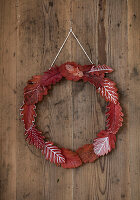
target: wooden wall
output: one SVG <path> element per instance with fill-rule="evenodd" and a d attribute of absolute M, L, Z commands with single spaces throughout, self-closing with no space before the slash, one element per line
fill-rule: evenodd
<path fill-rule="evenodd" d="M 140 14 L 140 0 L 20 0 L 0 0 L 0 73 L 1 77 L 0 82 L 0 89 L 1 93 L 0 104 L 1 109 L 0 124 L 0 200 L 6 200 L 98 200 L 140 200 L 140 194 L 140 114 Z M 120 93 L 120 99 L 124 114 L 124 124 L 119 133 L 117 139 L 117 148 L 107 156 L 100 158 L 96 163 L 88 164 L 76 169 L 71 169 L 67 170 L 56 166 L 44 160 L 39 151 L 25 142 L 23 124 L 19 115 L 19 109 L 23 101 L 23 88 L 32 75 L 41 74 L 49 68 L 53 60 L 69 30 L 71 23 L 75 33 L 89 55 L 96 64 L 107 64 L 113 68 L 114 72 L 108 76 L 116 82 Z M 38 118 L 37 123 L 44 132 L 46 137 L 50 137 L 55 142 L 61 145 L 74 150 L 86 143 L 91 143 L 97 132 L 105 126 L 104 118 L 105 108 L 105 102 L 96 93 L 95 89 L 91 85 L 80 82 L 63 81 L 59 84 L 57 84 L 49 94 L 37 107 Z M 88 64 L 89 62 L 72 36 L 71 36 L 56 62 L 58 65 L 68 61 L 74 61 L 81 64 Z"/>

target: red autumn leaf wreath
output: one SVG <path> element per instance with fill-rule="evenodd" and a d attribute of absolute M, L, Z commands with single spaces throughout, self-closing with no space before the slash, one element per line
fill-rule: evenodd
<path fill-rule="evenodd" d="M 55 163 L 56 165 L 60 165 L 64 168 L 75 168 L 80 166 L 84 163 L 93 162 L 101 156 L 103 156 L 115 148 L 116 134 L 122 125 L 123 120 L 123 116 L 122 109 L 118 100 L 118 95 L 116 85 L 114 82 L 107 78 L 105 78 L 105 73 L 111 73 L 113 70 L 109 66 L 105 65 L 97 65 L 99 66 L 91 65 L 86 65 L 82 66 L 77 64 L 73 62 L 68 62 L 58 66 L 53 67 L 46 72 L 42 75 L 33 76 L 33 78 L 28 81 L 27 85 L 24 89 L 24 103 L 21 109 L 22 120 L 24 121 L 25 128 L 25 132 L 26 140 L 31 144 L 35 146 L 40 149 L 45 158 L 51 162 Z M 97 92 L 108 102 L 106 116 L 106 129 L 99 132 L 96 139 L 94 139 L 92 144 L 86 144 L 74 152 L 68 149 L 63 148 L 59 148 L 52 143 L 54 142 L 47 141 L 42 134 L 35 126 L 35 122 L 36 112 L 35 114 L 36 104 L 40 101 L 42 101 L 43 96 L 47 94 L 49 89 L 63 78 L 64 77 L 68 80 L 78 81 L 83 80 L 84 82 L 88 82 L 96 87 Z"/>

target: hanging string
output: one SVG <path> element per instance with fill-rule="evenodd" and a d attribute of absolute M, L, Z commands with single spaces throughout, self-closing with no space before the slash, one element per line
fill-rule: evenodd
<path fill-rule="evenodd" d="M 92 60 L 90 58 L 83 47 L 78 39 L 72 30 L 72 27 L 71 27 L 68 34 L 63 43 L 58 52 L 51 65 L 51 68 L 53 66 L 60 53 L 63 48 L 71 33 L 72 33 L 72 34 L 76 40 L 83 51 L 90 62 L 92 64 L 93 64 Z"/>
<path fill-rule="evenodd" d="M 90 58 L 83 47 L 80 42 L 76 36 L 73 31 L 71 31 L 71 32 L 76 40 L 83 51 L 87 57 L 91 64 L 93 64 L 92 60 Z M 72 30 L 72 28 L 70 29 Z"/>
<path fill-rule="evenodd" d="M 60 53 L 63 48 L 65 44 L 68 39 L 71 32 L 71 28 L 68 34 L 63 43 L 58 52 L 51 65 L 51 67 L 52 67 Z"/>

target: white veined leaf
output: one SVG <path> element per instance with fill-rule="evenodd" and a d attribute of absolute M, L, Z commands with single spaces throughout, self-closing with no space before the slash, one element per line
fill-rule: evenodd
<path fill-rule="evenodd" d="M 94 151 L 96 155 L 101 156 L 102 156 L 106 154 L 111 151 L 111 148 L 109 142 L 109 137 L 102 137 L 104 138 L 99 138 L 95 139 L 93 144 L 94 146 Z"/>
<path fill-rule="evenodd" d="M 54 147 L 52 142 L 45 142 L 45 146 L 43 151 L 42 152 L 45 156 L 46 160 L 50 160 L 50 162 L 54 162 L 56 164 L 60 164 L 65 163 L 65 157 L 61 154 L 61 150 L 56 146 L 55 145 Z"/>
<path fill-rule="evenodd" d="M 99 65 L 97 66 L 92 66 L 92 67 L 89 72 L 89 73 L 100 72 L 106 73 L 110 73 L 114 70 L 112 68 L 106 65 Z"/>
<path fill-rule="evenodd" d="M 43 134 L 34 127 L 36 126 L 32 126 L 31 128 L 26 131 L 25 132 L 26 140 L 30 143 L 28 144 L 32 144 L 36 146 L 36 148 L 43 149 L 44 147 L 44 136 L 41 135 Z"/>
<path fill-rule="evenodd" d="M 97 90 L 101 95 L 101 96 L 105 97 L 106 100 L 112 102 L 116 104 L 118 101 L 118 97 L 117 90 L 115 86 L 115 83 L 111 81 L 108 80 L 110 79 L 104 79 L 104 81 L 103 86 L 98 88 Z"/>

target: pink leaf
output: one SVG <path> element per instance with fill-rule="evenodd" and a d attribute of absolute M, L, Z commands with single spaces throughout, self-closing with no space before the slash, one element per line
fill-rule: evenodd
<path fill-rule="evenodd" d="M 101 94 L 101 96 L 105 97 L 106 101 L 108 101 L 112 102 L 116 104 L 118 102 L 118 98 L 117 89 L 115 86 L 115 83 L 114 82 L 109 80 L 110 79 L 105 78 L 103 83 L 101 84 L 103 85 L 96 90 Z"/>
<path fill-rule="evenodd" d="M 94 139 L 94 144 L 93 142 L 94 147 L 94 151 L 97 156 L 101 156 L 106 154 L 111 151 L 111 148 L 109 142 L 109 137 L 100 137 L 102 138 L 98 138 Z"/>
<path fill-rule="evenodd" d="M 33 144 L 35 146 L 40 149 L 43 149 L 44 145 L 45 145 L 44 140 L 44 136 L 41 135 L 41 132 L 38 131 L 35 127 L 35 126 L 31 127 L 29 130 L 25 131 L 25 133 L 26 137 L 27 135 L 26 140 L 28 140 L 29 144 Z"/>
<path fill-rule="evenodd" d="M 46 160 L 50 160 L 50 162 L 54 162 L 54 163 L 59 165 L 60 164 L 65 163 L 65 158 L 62 154 L 60 149 L 56 146 L 55 145 L 54 147 L 52 142 L 45 142 L 45 146 L 43 150 L 42 149 L 42 154 L 44 154 L 46 159 Z"/>
<path fill-rule="evenodd" d="M 111 134 L 106 130 L 107 131 L 103 130 L 98 133 L 98 138 L 94 139 L 93 145 L 94 147 L 94 152 L 97 156 L 101 156 L 106 154 L 111 151 L 111 150 L 115 148 L 116 136 L 117 135 Z"/>
<path fill-rule="evenodd" d="M 111 103 L 110 102 L 107 106 L 108 111 L 106 112 L 107 120 L 106 118 L 106 123 L 107 131 L 112 132 L 110 133 L 116 134 L 121 126 L 122 126 L 123 118 L 122 118 L 123 116 L 122 109 L 119 102 L 117 104 Z"/>
<path fill-rule="evenodd" d="M 100 73 L 110 73 L 114 70 L 112 68 L 104 64 L 105 65 L 92 66 L 92 67 L 88 73 L 94 74 L 95 72 L 95 74 L 99 72 Z"/>
<path fill-rule="evenodd" d="M 75 64 L 77 63 L 72 62 L 68 62 L 63 64 L 59 67 L 59 70 L 63 77 L 64 77 L 68 80 L 78 81 L 79 80 L 83 77 L 83 72 L 79 69 L 80 65 Z"/>

